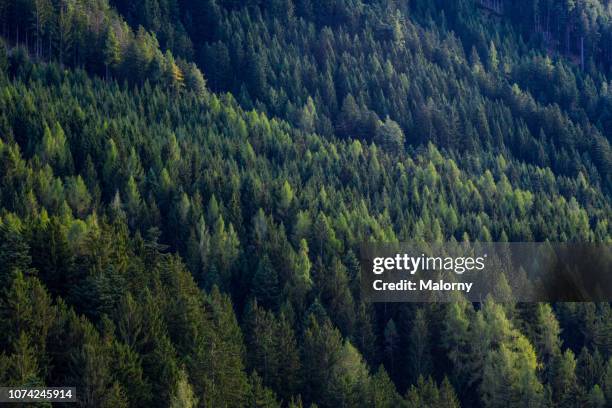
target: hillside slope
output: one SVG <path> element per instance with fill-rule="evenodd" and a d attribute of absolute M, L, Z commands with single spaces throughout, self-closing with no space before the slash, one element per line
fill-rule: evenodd
<path fill-rule="evenodd" d="M 14 385 L 76 385 L 80 406 L 206 407 L 345 406 L 407 407 L 608 406 L 612 401 L 612 309 L 610 303 L 532 304 L 496 303 L 410 304 L 370 304 L 361 299 L 358 251 L 361 242 L 430 241 L 611 242 L 609 92 L 605 61 L 594 62 L 586 73 L 562 58 L 550 60 L 522 42 L 525 34 L 498 22 L 509 34 L 503 42 L 483 26 L 483 42 L 448 27 L 483 24 L 471 7 L 433 18 L 437 3 L 414 2 L 408 9 L 393 3 L 329 2 L 270 3 L 272 8 L 234 2 L 194 4 L 150 1 L 133 6 L 80 2 L 16 2 L 2 8 L 5 40 L 0 47 L 0 288 L 0 383 Z M 60 20 L 71 47 L 56 48 Z M 157 18 L 151 22 L 133 14 L 144 10 Z M 508 291 L 508 282 L 499 277 L 499 291 Z M 215 56 L 227 54 L 227 68 Z"/>
<path fill-rule="evenodd" d="M 414 146 L 430 142 L 447 149 L 502 152 L 529 163 L 550 167 L 557 173 L 576 176 L 580 170 L 594 182 L 603 181 L 603 188 L 609 191 L 611 154 L 609 140 L 612 129 L 612 98 L 609 91 L 611 51 L 606 40 L 612 32 L 610 8 L 602 2 L 540 2 L 504 2 L 503 17 L 488 19 L 476 0 L 391 2 L 283 0 L 272 2 L 236 2 L 232 1 L 180 2 L 127 2 L 113 1 L 135 27 L 141 24 L 166 38 L 169 30 L 189 44 L 187 51 L 166 40 L 169 47 L 193 58 L 203 70 L 213 91 L 231 91 L 246 109 L 253 107 L 284 119 L 303 129 L 324 135 L 372 141 L 376 138 L 379 120 L 388 117 L 398 123 L 406 135 L 406 144 Z M 548 35 L 568 42 L 554 49 L 541 43 L 541 24 L 533 28 L 529 22 L 547 18 Z M 583 70 L 571 63 L 578 39 L 585 39 L 587 67 Z"/>

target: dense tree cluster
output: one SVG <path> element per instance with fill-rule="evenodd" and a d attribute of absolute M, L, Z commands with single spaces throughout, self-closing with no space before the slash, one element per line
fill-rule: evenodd
<path fill-rule="evenodd" d="M 360 300 L 358 245 L 365 240 L 549 240 L 609 241 L 609 200 L 582 175 L 570 178 L 493 154 L 444 155 L 432 145 L 407 154 L 354 140 L 330 141 L 254 111 L 243 111 L 231 96 L 186 94 L 177 100 L 172 91 L 146 85 L 135 89 L 61 70 L 58 65 L 30 64 L 18 50 L 10 54 L 0 93 L 2 133 L 2 239 L 3 321 L 10 336 L 4 340 L 3 383 L 76 383 L 83 391 L 83 404 L 166 405 L 179 398 L 206 406 L 254 404 L 316 403 L 321 406 L 358 405 L 394 406 L 401 400 L 410 406 L 443 403 L 455 407 L 459 401 L 495 406 L 501 395 L 522 402 L 564 398 L 568 388 L 555 382 L 570 381 L 576 388 L 567 398 L 606 398 L 606 365 L 611 351 L 609 305 L 574 305 L 549 308 L 487 304 L 476 310 L 470 304 L 372 307 Z M 580 375 L 576 358 L 593 361 L 598 374 Z M 50 316 L 38 324 L 32 316 Z M 579 327 L 560 334 L 560 327 Z M 499 381 L 521 377 L 521 383 Z M 150 389 L 163 390 L 155 399 Z"/>
<path fill-rule="evenodd" d="M 181 2 L 151 0 L 115 5 L 130 24 L 146 26 L 134 32 L 106 2 L 0 2 L 6 42 L 0 44 L 0 333 L 0 383 L 14 385 L 76 385 L 81 406 L 238 407 L 370 407 L 534 407 L 565 406 L 606 407 L 612 404 L 612 308 L 610 304 L 497 304 L 490 300 L 474 305 L 459 298 L 452 304 L 370 304 L 361 299 L 358 251 L 362 242 L 527 241 L 611 242 L 610 160 L 611 94 L 604 61 L 597 57 L 585 72 L 563 59 L 548 57 L 505 22 L 485 26 L 486 17 L 470 2 L 413 2 L 409 4 L 349 1 Z M 57 49 L 57 24 L 71 6 L 71 48 Z M 207 91 L 202 73 L 189 59 L 198 61 L 214 91 L 229 90 L 234 94 Z"/>
<path fill-rule="evenodd" d="M 543 46 L 547 47 L 565 55 L 574 57 L 584 70 L 589 65 L 601 64 L 609 69 L 612 65 L 612 11 L 611 4 L 606 1 L 589 0 L 573 1 L 545 1 L 535 0 L 524 4 L 508 1 L 506 7 L 506 13 L 518 22 L 523 34 L 528 38 L 541 42 Z"/>
<path fill-rule="evenodd" d="M 3 36 L 10 44 L 24 47 L 29 50 L 39 59 L 55 59 L 62 65 L 85 67 L 91 72 L 104 76 L 114 75 L 118 78 L 138 83 L 146 81 L 162 85 L 174 90 L 179 90 L 186 87 L 198 93 L 203 93 L 205 89 L 204 77 L 196 65 L 183 59 L 176 60 L 169 48 L 164 52 L 154 34 L 145 30 L 142 26 L 132 29 L 117 12 L 110 7 L 107 1 L 79 0 L 53 0 L 17 1 L 3 0 L 0 4 L 0 18 Z"/>
<path fill-rule="evenodd" d="M 164 23 L 151 24 L 143 12 L 133 17 L 133 22 L 154 30 L 161 25 L 183 27 L 192 42 L 194 57 L 207 76 L 210 87 L 216 91 L 231 91 L 244 107 L 257 109 L 285 119 L 295 126 L 327 136 L 354 138 L 368 142 L 385 137 L 384 118 L 397 122 L 405 135 L 389 146 L 417 145 L 431 141 L 441 147 L 475 152 L 492 149 L 536 165 L 549 166 L 556 172 L 576 176 L 580 171 L 609 190 L 612 158 L 608 136 L 612 131 L 612 93 L 609 82 L 610 62 L 601 52 L 589 54 L 588 69 L 582 70 L 561 55 L 543 56 L 548 47 L 527 47 L 520 25 L 534 19 L 525 15 L 530 10 L 541 8 L 540 14 L 554 10 L 553 25 L 564 32 L 569 27 L 572 45 L 577 34 L 573 20 L 586 13 L 599 23 L 593 26 L 588 49 L 609 50 L 610 41 L 606 41 L 611 13 L 605 2 L 523 1 L 505 3 L 505 15 L 498 21 L 488 19 L 474 0 L 396 2 L 389 0 L 368 2 L 335 0 L 324 1 L 282 0 L 272 2 L 207 0 L 203 2 L 180 1 L 178 6 L 154 8 L 161 10 L 178 8 L 178 13 L 158 13 L 155 19 Z M 119 9 L 129 9 L 132 2 L 113 0 Z"/>

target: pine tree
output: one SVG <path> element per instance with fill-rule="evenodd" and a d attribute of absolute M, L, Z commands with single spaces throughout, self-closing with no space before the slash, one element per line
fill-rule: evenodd
<path fill-rule="evenodd" d="M 285 180 L 279 192 L 279 199 L 278 201 L 279 211 L 282 217 L 286 216 L 290 208 L 292 201 L 294 197 L 294 193 L 290 184 Z"/>
<path fill-rule="evenodd" d="M 121 54 L 120 45 L 115 33 L 113 29 L 109 28 L 107 31 L 106 36 L 104 47 L 104 64 L 106 68 L 106 77 L 108 80 L 109 74 L 111 69 L 115 69 L 119 65 L 121 61 Z"/>
<path fill-rule="evenodd" d="M 606 406 L 606 400 L 602 391 L 599 385 L 595 384 L 589 393 L 587 397 L 587 406 L 590 408 L 602 408 Z"/>
<path fill-rule="evenodd" d="M 185 85 L 185 81 L 184 74 L 180 67 L 177 64 L 171 51 L 167 50 L 164 56 L 164 61 L 163 80 L 165 85 L 174 92 L 178 92 L 183 89 Z"/>
<path fill-rule="evenodd" d="M 604 378 L 603 376 L 602 382 L 604 393 L 607 401 L 612 401 L 612 358 L 609 358 L 605 368 Z"/>
<path fill-rule="evenodd" d="M 314 132 L 317 118 L 317 113 L 315 105 L 313 99 L 310 97 L 308 97 L 307 102 L 301 110 L 298 123 L 300 128 L 306 132 Z"/>
<path fill-rule="evenodd" d="M 41 278 L 51 293 L 67 297 L 70 288 L 76 286 L 78 274 L 75 269 L 73 253 L 66 232 L 59 219 L 54 217 L 47 222 L 43 220 L 33 225 L 30 234 L 30 242 L 32 257 L 32 266 L 38 270 Z"/>
<path fill-rule="evenodd" d="M 497 50 L 493 41 L 491 41 L 489 47 L 489 69 L 492 71 L 497 71 L 499 67 L 499 60 Z"/>
<path fill-rule="evenodd" d="M 29 246 L 22 234 L 20 226 L 9 218 L 7 218 L 0 223 L 0 282 L 6 287 L 10 281 L 13 270 L 19 270 L 26 273 L 30 272 L 31 259 Z"/>
<path fill-rule="evenodd" d="M 399 347 L 399 335 L 394 321 L 391 318 L 387 323 L 384 330 L 384 352 L 385 360 L 391 372 L 391 375 L 395 375 L 397 366 L 396 358 L 396 354 Z"/>
<path fill-rule="evenodd" d="M 539 303 L 536 307 L 536 323 L 534 328 L 535 332 L 535 338 L 534 345 L 539 356 L 547 367 L 551 367 L 553 361 L 560 353 L 560 337 L 559 339 L 560 329 L 559 324 L 550 306 L 551 305 Z M 549 369 L 546 380 L 550 381 L 551 377 L 551 372 Z"/>
<path fill-rule="evenodd" d="M 374 142 L 381 146 L 382 148 L 391 152 L 402 152 L 404 148 L 405 138 L 402 130 L 396 122 L 387 117 L 378 128 L 375 137 Z"/>
<path fill-rule="evenodd" d="M 459 408 L 460 404 L 456 394 L 450 382 L 446 376 L 440 386 L 439 392 L 439 396 L 438 407 L 443 408 Z"/>
<path fill-rule="evenodd" d="M 479 345 L 473 344 L 475 354 L 482 354 L 482 350 L 486 350 L 482 370 L 482 382 L 480 386 L 481 399 L 486 406 L 498 407 L 507 406 L 509 401 L 520 406 L 536 406 L 541 403 L 543 395 L 543 387 L 536 376 L 537 362 L 536 353 L 527 339 L 517 331 L 507 319 L 502 307 L 493 303 L 490 299 L 485 302 L 483 310 L 485 325 L 484 332 L 475 328 L 475 335 L 486 337 L 488 344 Z"/>
<path fill-rule="evenodd" d="M 381 365 L 370 381 L 368 405 L 377 408 L 389 408 L 396 407 L 400 402 L 400 398 L 393 383 L 386 372 L 383 366 Z"/>
<path fill-rule="evenodd" d="M 600 353 L 597 349 L 591 354 L 586 347 L 583 347 L 577 359 L 576 366 L 576 374 L 577 378 L 584 389 L 588 390 L 592 389 L 594 385 L 602 383 L 600 382 L 604 374 L 604 363 Z"/>
<path fill-rule="evenodd" d="M 253 276 L 252 289 L 254 295 L 262 305 L 273 310 L 277 310 L 279 306 L 280 292 L 278 273 L 272 265 L 268 257 L 265 255 L 259 260 L 257 268 Z"/>
<path fill-rule="evenodd" d="M 429 376 L 432 369 L 432 364 L 430 347 L 429 332 L 424 309 L 417 309 L 409 339 L 409 349 L 407 354 L 408 358 L 408 371 L 411 375 L 414 382 L 420 376 Z"/>
<path fill-rule="evenodd" d="M 249 378 L 251 391 L 246 406 L 257 408 L 280 408 L 280 403 L 276 399 L 275 394 L 268 388 L 264 386 L 261 379 L 258 375 L 256 371 L 253 371 Z"/>
<path fill-rule="evenodd" d="M 346 267 L 341 263 L 339 259 L 334 258 L 329 272 L 324 274 L 324 280 L 321 284 L 322 295 L 322 299 L 327 306 L 332 319 L 344 335 L 351 335 L 355 320 L 354 301 L 350 290 Z"/>
<path fill-rule="evenodd" d="M 573 352 L 570 350 L 566 350 L 563 354 L 558 357 L 554 363 L 553 395 L 558 405 L 569 406 L 577 402 L 578 386 L 575 372 L 576 368 L 576 361 Z"/>
<path fill-rule="evenodd" d="M 363 136 L 354 133 L 359 130 L 357 124 L 361 122 L 360 111 L 353 96 L 350 93 L 345 96 L 339 116 L 336 122 L 336 132 L 341 136 L 347 138 L 355 138 L 353 137 Z"/>
<path fill-rule="evenodd" d="M 89 213 L 90 207 L 92 204 L 92 198 L 82 177 L 80 176 L 68 178 L 66 189 L 67 201 L 73 210 L 76 216 L 83 219 Z"/>
<path fill-rule="evenodd" d="M 27 349 L 32 348 L 36 353 L 36 358 L 42 361 L 45 352 L 47 336 L 50 330 L 57 311 L 52 307 L 50 297 L 41 283 L 38 279 L 26 276 L 19 270 L 14 270 L 11 282 L 0 300 L 0 327 L 5 335 L 1 343 L 6 350 L 18 341 L 25 349 L 26 340 L 28 344 Z M 25 339 L 20 339 L 24 334 Z"/>
<path fill-rule="evenodd" d="M 423 376 L 419 376 L 416 382 L 416 384 L 411 386 L 406 395 L 406 399 L 408 407 L 434 407 L 439 405 L 439 392 L 433 380 L 429 376 L 426 381 Z"/>
<path fill-rule="evenodd" d="M 184 75 L 184 79 L 185 87 L 199 97 L 203 97 L 207 93 L 206 85 L 206 81 L 202 73 L 194 63 L 190 63 L 185 66 L 182 70 Z"/>
<path fill-rule="evenodd" d="M 375 346 L 376 338 L 373 326 L 371 309 L 367 303 L 361 302 L 358 307 L 355 325 L 355 329 L 353 335 L 354 343 L 364 356 L 368 362 L 374 361 L 376 356 L 376 351 Z"/>
<path fill-rule="evenodd" d="M 342 397 L 329 386 L 336 382 L 335 374 L 342 350 L 342 340 L 340 334 L 326 318 L 320 322 L 314 315 L 310 314 L 304 336 L 302 351 L 302 377 L 304 381 L 304 398 L 308 401 L 316 401 L 324 406 L 332 406 L 338 403 Z"/>
<path fill-rule="evenodd" d="M 25 332 L 21 332 L 12 346 L 13 352 L 10 358 L 8 373 L 8 384 L 16 386 L 34 386 L 42 384 L 40 372 L 39 360 L 28 336 Z"/>
<path fill-rule="evenodd" d="M 447 351 L 447 355 L 453 366 L 453 380 L 461 389 L 466 385 L 469 380 L 468 368 L 469 362 L 469 340 L 470 336 L 469 329 L 470 324 L 468 314 L 468 303 L 461 301 L 450 303 L 446 309 L 446 316 L 443 322 L 442 335 L 442 345 Z"/>
<path fill-rule="evenodd" d="M 368 369 L 360 353 L 349 341 L 345 341 L 341 352 L 339 358 L 334 375 L 335 384 L 334 385 L 340 397 L 340 406 L 355 406 L 362 402 L 366 396 L 366 388 L 369 378 L 368 373 Z"/>
<path fill-rule="evenodd" d="M 125 392 L 120 385 L 116 382 L 114 382 L 107 392 L 102 401 L 100 406 L 104 408 L 111 408 L 113 407 L 126 408 L 129 406 Z"/>
<path fill-rule="evenodd" d="M 308 293 L 313 285 L 311 274 L 311 262 L 309 258 L 309 250 L 307 242 L 305 239 L 301 239 L 299 245 L 299 250 L 296 255 L 295 253 L 292 268 L 293 270 L 290 278 L 287 284 L 288 286 L 288 296 L 300 309 L 304 307 L 304 302 Z"/>
<path fill-rule="evenodd" d="M 277 340 L 278 322 L 273 314 L 258 305 L 257 301 L 253 301 L 248 304 L 244 319 L 246 328 L 245 332 L 246 334 L 245 338 L 248 351 L 248 357 L 247 361 L 250 369 L 261 373 L 262 379 L 265 384 L 277 384 L 280 379 L 278 375 L 280 361 L 277 346 Z"/>
<path fill-rule="evenodd" d="M 249 390 L 248 379 L 244 369 L 244 364 L 243 360 L 244 350 L 243 338 L 234 313 L 230 299 L 227 295 L 222 295 L 215 286 L 207 298 L 207 302 L 214 324 L 212 336 L 207 343 L 202 343 L 199 351 L 204 353 L 204 365 L 200 367 L 205 377 L 200 377 L 193 374 L 193 378 L 210 378 L 204 382 L 204 388 L 200 391 L 205 403 L 214 405 L 225 404 L 229 406 L 242 406 L 247 399 Z M 211 349 L 209 344 L 216 345 Z M 213 373 L 215 377 L 208 377 Z"/>
<path fill-rule="evenodd" d="M 301 364 L 298 346 L 294 331 L 291 326 L 290 322 L 283 312 L 278 319 L 277 331 L 275 335 L 276 343 L 275 351 L 277 356 L 278 366 L 276 380 L 274 388 L 282 399 L 286 401 L 292 396 L 297 394 L 300 388 L 301 380 L 300 376 Z"/>
<path fill-rule="evenodd" d="M 131 347 L 120 342 L 113 342 L 113 371 L 119 383 L 125 392 L 125 396 L 128 402 L 132 405 L 138 404 L 143 405 L 151 404 L 152 396 L 152 389 L 150 381 L 145 376 L 141 355 Z"/>
<path fill-rule="evenodd" d="M 187 374 L 184 370 L 180 370 L 179 373 L 178 383 L 176 385 L 176 389 L 173 395 L 169 406 L 172 408 L 194 408 L 197 406 L 198 400 L 194 393 L 190 384 L 188 380 Z"/>

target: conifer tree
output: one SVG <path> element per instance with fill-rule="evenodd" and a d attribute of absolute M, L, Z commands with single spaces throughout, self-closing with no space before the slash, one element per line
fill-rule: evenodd
<path fill-rule="evenodd" d="M 273 392 L 269 389 L 264 386 L 261 379 L 258 375 L 256 371 L 253 371 L 249 378 L 251 391 L 248 399 L 247 406 L 251 407 L 260 408 L 280 408 L 281 405 L 278 402 Z"/>
<path fill-rule="evenodd" d="M 370 396 L 369 395 L 368 405 L 377 408 L 390 408 L 396 406 L 401 400 L 393 383 L 386 372 L 383 366 L 381 365 L 373 376 L 370 382 L 369 392 Z"/>
<path fill-rule="evenodd" d="M 176 386 L 176 390 L 170 402 L 170 408 L 193 408 L 197 406 L 198 399 L 196 397 L 188 381 L 187 375 L 185 371 L 181 370 L 179 374 L 178 382 Z"/>
<path fill-rule="evenodd" d="M 111 69 L 115 69 L 121 61 L 121 54 L 120 45 L 113 29 L 109 28 L 107 31 L 106 36 L 104 47 L 104 62 L 106 69 L 106 77 L 108 80 L 109 74 Z"/>
<path fill-rule="evenodd" d="M 420 376 L 429 376 L 431 372 L 432 368 L 429 333 L 426 319 L 425 310 L 420 308 L 421 309 L 417 309 L 409 339 L 408 364 L 409 369 L 408 372 L 412 374 L 414 380 Z"/>

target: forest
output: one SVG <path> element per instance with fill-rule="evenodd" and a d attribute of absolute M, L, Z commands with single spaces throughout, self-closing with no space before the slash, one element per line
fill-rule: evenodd
<path fill-rule="evenodd" d="M 365 242 L 563 242 L 612 243 L 612 3 L 608 0 L 135 0 L 0 0 L 0 386 L 75 386 L 79 407 L 443 407 L 612 407 L 612 303 L 513 303 L 509 284 L 501 280 L 498 289 L 509 301 L 471 303 L 458 296 L 454 303 L 369 303 L 361 297 L 359 247 Z"/>

